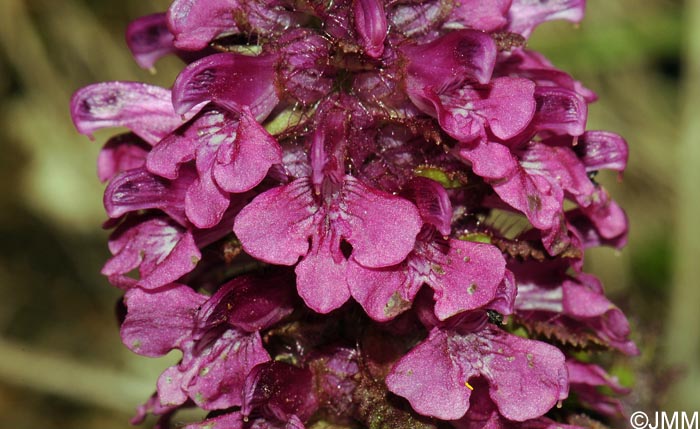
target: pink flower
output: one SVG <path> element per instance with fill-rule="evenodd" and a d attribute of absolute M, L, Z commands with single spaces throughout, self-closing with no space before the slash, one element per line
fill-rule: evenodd
<path fill-rule="evenodd" d="M 314 137 L 311 150 L 312 177 L 297 179 L 286 185 L 266 191 L 254 199 L 237 217 L 234 230 L 247 253 L 267 263 L 293 265 L 302 257 L 296 269 L 299 294 L 311 308 L 324 314 L 339 307 L 350 298 L 347 275 L 347 260 L 340 247 L 343 241 L 353 247 L 350 258 L 354 263 L 376 268 L 389 266 L 401 262 L 411 251 L 421 224 L 417 209 L 408 201 L 371 188 L 350 175 L 343 175 L 338 166 L 326 168 L 337 161 L 325 152 L 325 135 L 319 131 Z"/>
<path fill-rule="evenodd" d="M 469 407 L 469 400 L 472 393 L 470 382 L 481 376 L 487 381 L 489 395 L 497 406 L 501 415 L 509 420 L 522 421 L 539 417 L 568 395 L 568 379 L 564 356 L 556 347 L 544 343 L 523 339 L 490 327 L 472 332 L 434 328 L 426 341 L 422 342 L 396 363 L 386 381 L 391 391 L 408 399 L 414 409 L 421 414 L 445 420 L 454 420 L 463 417 Z"/>
<path fill-rule="evenodd" d="M 283 277 L 274 277 L 264 282 L 273 289 L 261 296 L 260 278 L 241 277 L 225 285 L 210 299 L 183 285 L 173 284 L 156 293 L 143 291 L 138 288 L 131 289 L 124 298 L 128 312 L 122 327 L 122 339 L 131 350 L 146 356 L 160 356 L 175 348 L 183 351 L 183 359 L 178 365 L 168 368 L 160 377 L 158 383 L 158 394 L 161 404 L 171 406 L 182 405 L 188 398 L 204 409 L 222 409 L 243 404 L 243 386 L 246 378 L 255 365 L 268 361 L 270 357 L 263 347 L 259 331 L 276 323 L 291 312 L 291 297 L 288 286 L 288 280 Z"/>

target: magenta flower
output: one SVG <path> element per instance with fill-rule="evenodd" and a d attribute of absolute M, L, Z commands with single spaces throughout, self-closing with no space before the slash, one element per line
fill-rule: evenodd
<path fill-rule="evenodd" d="M 352 295 L 363 307 L 369 316 L 378 321 L 390 320 L 409 308 L 411 303 L 424 283 L 434 290 L 435 314 L 441 321 L 459 313 L 480 308 L 494 299 L 500 284 L 505 280 L 505 261 L 500 251 L 493 245 L 443 238 L 450 235 L 450 224 L 452 208 L 448 195 L 442 186 L 433 180 L 418 177 L 406 189 L 415 196 L 416 203 L 426 225 L 416 239 L 413 249 L 401 264 L 378 268 L 366 267 L 354 261 L 349 264 L 349 282 Z"/>
<path fill-rule="evenodd" d="M 310 152 L 311 177 L 298 178 L 286 185 L 266 191 L 257 197 L 237 216 L 234 231 L 248 254 L 268 263 L 293 265 L 302 257 L 296 269 L 299 293 L 309 307 L 321 313 L 326 313 L 339 307 L 350 298 L 346 259 L 341 250 L 343 240 L 352 246 L 351 262 L 374 268 L 386 267 L 403 261 L 411 250 L 421 225 L 420 217 L 416 208 L 410 202 L 370 187 L 351 175 L 344 175 L 337 157 L 325 152 L 326 140 L 322 127 L 313 137 Z"/>
<path fill-rule="evenodd" d="M 147 156 L 146 167 L 151 174 L 177 181 L 182 181 L 181 175 L 186 168 L 179 168 L 194 159 L 197 177 L 188 183 L 184 198 L 184 205 L 187 218 L 198 228 L 208 228 L 218 225 L 230 203 L 231 193 L 242 193 L 255 187 L 263 180 L 271 166 L 281 162 L 281 149 L 275 140 L 255 121 L 248 108 L 244 107 L 239 115 L 233 115 L 214 109 L 205 109 L 188 123 L 156 144 Z"/>
<path fill-rule="evenodd" d="M 607 374 L 603 368 L 597 365 L 591 364 L 586 364 L 570 359 L 567 363 L 570 384 L 571 388 L 588 408 L 604 415 L 608 415 L 613 416 L 623 414 L 624 412 L 622 405 L 617 397 L 603 394 L 601 388 L 607 388 L 616 395 L 624 395 L 631 392 L 630 390 L 622 386 L 616 378 Z"/>
<path fill-rule="evenodd" d="M 165 217 L 155 217 L 150 219 L 146 218 L 136 222 L 126 221 L 119 226 L 110 239 L 109 243 L 110 251 L 114 255 L 105 265 L 102 270 L 102 274 L 106 275 L 116 286 L 131 285 L 149 289 L 161 287 L 178 279 L 193 269 L 202 257 L 191 232 Z M 137 281 L 124 275 L 137 268 L 141 278 Z"/>
<path fill-rule="evenodd" d="M 566 273 L 571 267 L 565 261 L 543 262 L 530 261 L 526 263 L 514 263 L 508 267 L 514 272 L 518 289 L 518 295 L 515 302 L 516 316 L 524 321 L 533 330 L 543 329 L 545 334 L 559 336 L 562 341 L 578 345 L 584 345 L 588 343 L 599 344 L 618 349 L 626 354 L 637 354 L 637 349 L 633 342 L 629 340 L 630 327 L 622 311 L 609 301 L 605 296 L 600 282 L 592 275 L 579 272 L 575 278 Z"/>
<path fill-rule="evenodd" d="M 183 404 L 188 398 L 204 409 L 217 409 L 243 405 L 243 385 L 250 372 L 257 364 L 269 361 L 270 357 L 263 347 L 259 331 L 274 324 L 292 311 L 288 278 L 272 277 L 264 281 L 258 278 L 240 277 L 224 285 L 210 299 L 193 291 L 188 286 L 173 284 L 155 293 L 150 293 L 137 288 L 130 289 L 125 298 L 128 313 L 122 327 L 122 340 L 131 350 L 146 356 L 160 356 L 175 348 L 183 351 L 183 359 L 179 365 L 168 368 L 161 376 L 158 382 L 158 396 L 162 405 L 175 406 Z M 269 288 L 263 293 L 262 287 Z M 154 319 L 153 314 L 160 315 Z"/>
<path fill-rule="evenodd" d="M 539 417 L 568 395 L 568 379 L 564 356 L 556 347 L 540 342 L 526 340 L 489 327 L 480 330 L 462 333 L 457 330 L 433 329 L 427 340 L 415 347 L 395 365 L 386 380 L 389 390 L 408 399 L 415 410 L 421 414 L 445 420 L 455 420 L 463 417 L 469 407 L 469 401 L 472 391 L 470 381 L 480 376 L 487 380 L 489 394 L 503 417 L 510 420 L 523 421 Z"/>
<path fill-rule="evenodd" d="M 149 144 L 154 145 L 183 123 L 184 118 L 175 112 L 171 99 L 171 92 L 167 89 L 134 82 L 110 82 L 86 86 L 74 94 L 71 105 L 71 113 L 76 127 L 81 133 L 91 136 L 92 132 L 102 128 L 111 127 L 126 127 Z"/>
<path fill-rule="evenodd" d="M 102 270 L 112 284 L 124 290 L 123 344 L 138 354 L 157 357 L 178 349 L 183 357 L 159 376 L 154 395 L 138 409 L 135 424 L 151 414 L 159 415 L 158 428 L 168 428 L 181 408 L 198 407 L 209 412 L 204 421 L 185 423 L 188 429 L 301 429 L 305 427 L 468 428 L 566 428 L 572 410 L 590 410 L 606 419 L 622 412 L 617 396 L 628 392 L 594 362 L 577 361 L 586 351 L 603 348 L 636 354 L 626 316 L 606 296 L 596 277 L 583 272 L 585 250 L 600 245 L 622 248 L 627 238 L 627 216 L 594 177 L 601 170 L 625 171 L 628 144 L 614 133 L 586 130 L 588 106 L 597 96 L 538 53 L 524 49 L 525 41 L 541 22 L 558 19 L 580 22 L 585 1 L 466 0 L 460 1 L 309 0 L 175 0 L 167 11 L 137 19 L 127 28 L 127 42 L 139 66 L 151 69 L 164 56 L 174 54 L 186 63 L 170 90 L 132 82 L 95 83 L 76 92 L 70 107 L 76 128 L 85 135 L 109 126 L 129 129 L 107 141 L 98 158 L 98 178 L 107 183 L 104 198 L 111 256 Z"/>
<path fill-rule="evenodd" d="M 142 17 L 134 21 L 127 27 L 126 34 L 127 44 L 139 66 L 146 69 L 153 69 L 158 59 L 169 54 L 178 52 L 174 45 L 174 38 L 167 26 L 166 13 L 157 13 Z"/>

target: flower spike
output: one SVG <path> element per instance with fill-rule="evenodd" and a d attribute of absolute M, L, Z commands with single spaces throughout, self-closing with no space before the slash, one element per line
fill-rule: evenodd
<path fill-rule="evenodd" d="M 168 11 L 137 19 L 127 28 L 127 43 L 139 65 L 151 69 L 162 56 L 174 54 L 186 63 L 170 89 L 131 82 L 92 84 L 76 92 L 71 102 L 73 123 L 86 136 L 106 126 L 128 128 L 103 146 L 98 159 L 98 178 L 104 182 L 110 257 L 101 271 L 123 294 L 121 336 L 126 348 L 150 358 L 178 350 L 182 356 L 155 381 L 155 391 L 137 411 L 134 423 L 156 414 L 158 429 L 174 429 L 180 410 L 195 407 L 207 412 L 202 421 L 185 424 L 186 429 L 277 429 L 332 428 L 582 429 L 569 423 L 591 418 L 591 428 L 610 424 L 622 411 L 620 397 L 628 392 L 589 353 L 604 350 L 638 354 L 625 313 L 608 299 L 598 279 L 584 271 L 586 250 L 598 246 L 622 247 L 627 243 L 628 217 L 595 176 L 604 169 L 623 176 L 629 152 L 625 139 L 610 132 L 586 130 L 589 106 L 598 96 L 539 53 L 525 48 L 527 40 L 540 24 L 557 18 L 579 23 L 583 16 L 585 0 L 173 0 Z"/>

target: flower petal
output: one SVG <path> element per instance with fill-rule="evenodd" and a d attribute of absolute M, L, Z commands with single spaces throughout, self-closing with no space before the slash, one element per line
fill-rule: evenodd
<path fill-rule="evenodd" d="M 564 281 L 562 288 L 562 304 L 564 313 L 579 320 L 596 319 L 593 323 L 601 337 L 614 343 L 622 344 L 629 337 L 630 327 L 623 313 L 603 295 L 601 283 L 593 275 L 579 274 L 580 283 L 569 280 Z M 628 347 L 623 346 L 631 350 L 634 346 Z"/>
<path fill-rule="evenodd" d="M 202 332 L 224 323 L 246 332 L 253 332 L 268 328 L 293 312 L 294 286 L 294 281 L 292 277 L 267 272 L 265 277 L 259 276 L 245 275 L 237 277 L 221 286 L 219 290 L 203 305 L 197 317 L 197 329 Z"/>
<path fill-rule="evenodd" d="M 616 241 L 620 240 L 625 241 L 628 230 L 628 220 L 626 215 L 622 208 L 614 201 L 610 197 L 606 190 L 598 186 L 592 198 L 594 202 L 587 207 L 582 207 L 581 210 L 595 227 L 596 231 L 606 240 Z"/>
<path fill-rule="evenodd" d="M 408 184 L 404 194 L 410 200 L 414 202 L 421 216 L 424 223 L 434 225 L 440 233 L 446 236 L 450 234 L 451 230 L 452 212 L 452 205 L 448 195 L 444 187 L 436 181 L 422 177 L 414 177 Z"/>
<path fill-rule="evenodd" d="M 573 359 L 567 359 L 567 365 L 569 376 L 569 382 L 572 384 L 582 384 L 594 386 L 606 386 L 611 389 L 614 393 L 621 394 L 626 394 L 630 392 L 630 389 L 626 388 L 620 384 L 618 378 L 610 375 L 601 367 L 594 364 L 579 362 Z"/>
<path fill-rule="evenodd" d="M 408 46 L 402 50 L 408 61 L 407 70 L 407 92 L 416 105 L 421 107 L 421 100 L 414 100 L 413 93 L 423 93 L 426 88 L 432 88 L 435 92 L 440 93 L 446 89 L 464 82 L 476 82 L 487 85 L 491 77 L 495 63 L 497 52 L 495 42 L 486 33 L 470 30 L 461 30 L 452 32 L 430 43 Z"/>
<path fill-rule="evenodd" d="M 489 382 L 489 393 L 502 415 L 510 420 L 523 421 L 542 416 L 559 401 L 567 397 L 568 383 L 564 356 L 557 348 L 545 343 L 524 339 L 487 326 L 481 331 L 463 335 L 450 331 L 433 330 L 427 340 L 417 346 L 395 364 L 386 380 L 389 390 L 408 399 L 414 410 L 422 414 L 446 420 L 460 419 L 467 411 L 471 394 L 468 384 L 470 378 L 482 376 Z"/>
<path fill-rule="evenodd" d="M 314 380 L 309 369 L 294 366 L 288 363 L 279 361 L 274 361 L 259 364 L 251 370 L 245 381 L 243 404 L 241 410 L 246 419 L 254 409 L 266 418 L 275 421 L 286 422 L 296 415 L 303 420 L 307 420 L 319 407 L 318 401 L 314 393 Z"/>
<path fill-rule="evenodd" d="M 352 258 L 364 266 L 369 267 L 382 267 L 396 264 L 402 261 L 413 248 L 416 237 L 422 226 L 422 221 L 416 207 L 405 199 L 381 192 L 366 185 L 351 176 L 346 176 L 341 198 L 347 206 L 345 210 L 346 217 L 343 237 L 353 246 Z"/>
<path fill-rule="evenodd" d="M 177 51 L 173 44 L 174 38 L 167 26 L 166 13 L 157 13 L 150 15 L 144 16 L 133 21 L 128 25 L 126 32 L 126 41 L 129 48 L 137 63 L 141 68 L 148 69 L 152 69 L 158 59 L 164 56 Z"/>
<path fill-rule="evenodd" d="M 256 365 L 269 361 L 270 357 L 264 347 L 259 333 L 245 335 L 234 330 L 227 330 L 209 350 L 202 352 L 202 357 L 198 364 L 197 375 L 187 389 L 190 398 L 200 407 L 208 410 L 225 408 L 242 405 L 242 397 L 245 378 Z"/>
<path fill-rule="evenodd" d="M 130 349 L 136 353 L 146 356 L 155 357 L 164 355 L 173 349 L 182 347 L 185 341 L 191 337 L 194 326 L 194 318 L 198 308 L 207 300 L 206 296 L 196 293 L 188 286 L 173 284 L 155 292 L 147 291 L 137 288 L 130 289 L 126 294 L 124 300 L 128 310 L 126 317 L 121 327 L 121 334 L 122 342 Z"/>
<path fill-rule="evenodd" d="M 624 231 L 619 235 L 608 238 L 604 237 L 590 218 L 579 209 L 576 209 L 565 212 L 569 230 L 576 233 L 584 249 L 600 246 L 610 246 L 619 249 L 623 248 L 627 243 L 627 220 L 622 211 L 611 217 L 613 223 L 620 223 L 625 225 Z M 617 229 L 615 228 L 609 229 L 604 227 L 601 229 L 607 234 Z M 623 217 L 619 220 L 615 220 L 620 213 Z M 614 214 L 615 210 L 610 212 Z"/>
<path fill-rule="evenodd" d="M 515 136 L 526 128 L 532 119 L 535 112 L 535 84 L 527 79 L 506 77 L 493 79 L 488 85 L 480 86 L 464 86 L 457 90 L 443 94 L 437 97 L 426 94 L 425 100 L 432 103 L 441 126 L 445 131 L 457 140 L 467 142 L 479 137 L 485 138 L 485 127 L 488 127 L 495 136 L 504 140 Z"/>
<path fill-rule="evenodd" d="M 313 237 L 314 242 L 310 251 L 296 267 L 297 281 L 297 286 L 299 294 L 308 307 L 317 312 L 325 314 L 343 305 L 350 297 L 350 292 L 346 281 L 347 261 L 340 250 L 340 244 L 337 238 L 331 236 L 335 233 L 331 232 L 328 237 L 317 235 Z"/>
<path fill-rule="evenodd" d="M 514 0 L 509 13 L 509 23 L 508 30 L 529 37 L 535 27 L 544 22 L 553 20 L 562 19 L 577 23 L 583 19 L 585 6 L 585 0 L 550 0 L 545 2 L 528 0 Z"/>
<path fill-rule="evenodd" d="M 169 179 L 175 179 L 179 173 L 180 166 L 195 159 L 200 146 L 207 146 L 207 152 L 216 152 L 222 141 L 235 134 L 237 119 L 231 115 L 211 107 L 207 107 L 200 112 L 187 123 L 171 133 L 155 145 L 148 156 L 146 166 L 150 172 Z"/>
<path fill-rule="evenodd" d="M 535 91 L 535 98 L 537 105 L 536 112 L 532 121 L 531 127 L 536 131 L 540 131 L 544 130 L 567 134 L 574 136 L 579 136 L 583 134 L 585 130 L 588 109 L 587 104 L 584 98 L 576 92 L 562 88 L 547 86 L 538 86 Z"/>
<path fill-rule="evenodd" d="M 166 369 L 158 379 L 158 394 L 163 405 L 178 405 L 184 403 L 188 397 L 199 407 L 206 410 L 223 409 L 242 405 L 242 396 L 245 378 L 254 366 L 270 360 L 270 356 L 263 347 L 259 333 L 247 335 L 231 329 L 225 331 L 211 344 L 200 351 L 191 341 L 183 352 L 183 359 L 179 364 Z"/>
<path fill-rule="evenodd" d="M 578 141 L 578 145 L 574 149 L 580 157 L 587 171 L 597 171 L 603 169 L 609 169 L 621 172 L 625 170 L 628 158 L 628 148 L 627 143 L 623 138 L 616 134 L 604 131 L 586 131 Z"/>
<path fill-rule="evenodd" d="M 563 192 L 557 188 L 553 188 L 549 181 L 540 176 L 527 174 L 507 147 L 498 143 L 487 142 L 474 145 L 472 148 L 465 147 L 460 150 L 460 156 L 471 162 L 475 173 L 487 179 L 492 185 L 494 190 L 504 202 L 526 215 L 531 224 L 537 229 L 546 230 L 557 228 L 562 216 Z"/>
<path fill-rule="evenodd" d="M 480 308 L 494 299 L 498 288 L 504 280 L 505 268 L 505 261 L 501 253 L 496 247 L 488 244 L 449 239 L 449 252 L 444 257 L 445 264 L 439 264 L 440 260 L 436 258 L 432 261 L 433 274 L 427 283 L 434 289 L 435 313 L 439 320 L 443 321 L 456 314 L 469 310 Z"/>
<path fill-rule="evenodd" d="M 469 379 L 462 379 L 458 365 L 455 361 L 448 344 L 448 334 L 435 328 L 430 334 L 429 338 L 412 349 L 394 365 L 386 380 L 387 387 L 392 392 L 407 399 L 414 410 L 420 414 L 434 417 L 445 420 L 454 420 L 462 417 L 468 409 L 471 392 L 464 383 Z"/>
<path fill-rule="evenodd" d="M 604 296 L 601 284 L 596 278 L 588 274 L 580 273 L 574 278 L 566 274 L 570 262 L 555 261 L 538 263 L 533 261 L 518 263 L 510 263 L 509 267 L 515 275 L 518 286 L 518 294 L 516 298 L 516 315 L 526 324 L 547 330 L 558 337 L 563 342 L 581 346 L 590 341 L 616 348 L 627 354 L 635 354 L 639 352 L 633 342 L 629 340 L 629 325 L 623 313 Z"/>
<path fill-rule="evenodd" d="M 515 422 L 507 419 L 502 416 L 484 388 L 487 387 L 484 379 L 478 379 L 473 382 L 474 392 L 471 398 L 470 407 L 467 413 L 462 419 L 451 422 L 455 429 L 584 429 L 580 426 L 564 424 L 560 422 L 552 420 L 546 417 L 541 417 L 521 422 Z"/>
<path fill-rule="evenodd" d="M 380 58 L 384 50 L 384 41 L 387 35 L 388 28 L 382 0 L 353 0 L 353 8 L 355 23 L 355 27 L 360 39 L 360 44 L 366 54 L 373 58 Z"/>
<path fill-rule="evenodd" d="M 154 147 L 147 159 L 147 166 L 150 171 L 168 178 L 177 177 L 181 165 L 194 159 L 198 176 L 187 190 L 185 202 L 186 213 L 191 222 L 199 228 L 210 228 L 219 223 L 230 202 L 229 192 L 219 186 L 214 176 L 218 164 L 217 157 L 223 147 L 238 139 L 239 121 L 238 115 L 207 107 L 191 121 L 165 138 Z M 267 168 L 262 172 L 251 168 L 250 174 L 264 177 L 267 172 Z"/>
<path fill-rule="evenodd" d="M 193 51 L 203 49 L 215 38 L 221 35 L 238 33 L 238 31 L 233 12 L 240 7 L 238 0 L 174 0 L 168 10 L 167 15 L 168 25 L 175 37 L 174 44 L 177 48 Z"/>
<path fill-rule="evenodd" d="M 603 389 L 611 391 L 615 395 L 624 395 L 629 394 L 631 390 L 624 387 L 618 382 L 617 378 L 607 374 L 603 368 L 597 365 L 584 363 L 569 359 L 567 363 L 571 388 L 576 394 L 579 401 L 586 407 L 598 413 L 612 417 L 622 416 L 624 412 L 621 402 L 615 397 L 602 392 Z"/>
<path fill-rule="evenodd" d="M 230 200 L 229 193 L 221 189 L 215 182 L 211 172 L 215 162 L 215 155 L 210 147 L 205 146 L 199 148 L 196 159 L 197 169 L 199 174 L 192 184 L 187 190 L 185 197 L 185 209 L 187 217 L 193 224 L 199 228 L 210 228 L 215 226 L 221 221 L 226 210 L 230 204 Z"/>
<path fill-rule="evenodd" d="M 486 179 L 500 179 L 509 177 L 515 174 L 519 167 L 517 160 L 513 155 L 510 149 L 502 144 L 488 141 L 478 143 L 471 145 L 465 145 L 460 148 L 460 156 L 471 163 L 474 173 Z"/>
<path fill-rule="evenodd" d="M 138 267 L 141 279 L 135 285 L 147 289 L 154 289 L 173 282 L 193 270 L 201 258 L 201 254 L 194 242 L 191 232 L 183 228 L 166 218 L 152 218 L 137 222 L 128 222 L 120 225 L 110 238 L 109 245 L 110 250 L 114 256 L 108 260 L 102 270 L 102 274 L 109 276 L 122 276 Z"/>
<path fill-rule="evenodd" d="M 484 374 L 490 384 L 490 395 L 504 417 L 511 420 L 522 421 L 542 416 L 561 400 L 568 396 L 568 376 L 563 355 L 559 349 L 547 343 L 525 339 L 502 332 L 494 332 L 491 350 L 494 359 L 489 364 L 490 374 Z"/>
<path fill-rule="evenodd" d="M 183 118 L 174 112 L 170 90 L 150 85 L 133 82 L 106 82 L 86 86 L 77 91 L 71 99 L 71 112 L 74 124 L 80 133 L 90 136 L 94 131 L 108 127 L 126 127 L 152 145 L 156 143 L 183 123 Z"/>
<path fill-rule="evenodd" d="M 315 232 L 313 219 L 318 209 L 313 197 L 312 190 L 308 179 L 297 179 L 289 184 L 271 189 L 259 195 L 240 212 L 236 218 L 234 225 L 234 232 L 241 242 L 245 251 L 254 257 L 269 263 L 285 265 L 293 265 L 298 261 L 299 257 L 307 254 L 309 250 L 308 238 Z"/>
<path fill-rule="evenodd" d="M 147 209 L 160 209 L 182 225 L 186 225 L 187 221 L 183 211 L 183 205 L 186 190 L 194 180 L 193 172 L 189 172 L 174 181 L 169 181 L 149 173 L 144 167 L 121 172 L 111 180 L 105 191 L 103 202 L 107 213 L 111 218 L 116 219 L 129 212 Z"/>
<path fill-rule="evenodd" d="M 525 150 L 519 152 L 520 164 L 528 175 L 537 175 L 543 177 L 553 186 L 562 189 L 568 197 L 574 200 L 582 207 L 591 205 L 596 188 L 588 177 L 584 166 L 571 148 L 560 146 L 551 146 L 541 143 L 530 144 Z"/>
<path fill-rule="evenodd" d="M 507 22 L 506 15 L 511 5 L 511 0 L 492 0 L 488 1 L 478 0 L 461 0 L 454 8 L 446 20 L 444 27 L 451 29 L 460 28 L 469 28 L 489 32 L 496 30 L 504 26 Z"/>
<path fill-rule="evenodd" d="M 350 263 L 348 271 L 348 283 L 353 296 L 363 307 L 369 316 L 378 321 L 387 321 L 409 308 L 420 287 L 425 283 L 433 289 L 435 302 L 434 311 L 439 320 L 443 321 L 459 313 L 480 308 L 493 301 L 499 292 L 497 308 L 508 307 L 510 302 L 510 295 L 515 292 L 507 287 L 514 283 L 504 284 L 505 267 L 506 263 L 501 253 L 496 247 L 489 244 L 460 241 L 427 235 L 425 228 L 420 235 L 415 248 L 404 263 L 390 267 L 375 269 L 366 268 L 356 263 Z"/>
<path fill-rule="evenodd" d="M 352 297 L 361 305 L 369 317 L 376 321 L 381 322 L 389 321 L 410 308 L 415 295 L 422 284 L 421 279 L 416 276 L 403 264 L 397 266 L 372 269 L 366 268 L 351 259 L 348 264 L 347 280 Z"/>
<path fill-rule="evenodd" d="M 211 101 L 232 111 L 240 112 L 243 106 L 248 106 L 258 121 L 266 118 L 279 101 L 274 87 L 276 55 L 264 54 L 257 56 L 252 56 L 230 53 L 220 53 L 207 56 L 187 66 L 180 74 L 173 85 L 172 100 L 176 113 L 184 114 L 200 103 L 207 101 Z"/>
<path fill-rule="evenodd" d="M 150 149 L 149 145 L 132 133 L 128 133 L 115 136 L 109 139 L 100 152 L 98 158 L 98 178 L 103 182 L 111 179 L 120 172 L 141 167 L 145 164 L 147 155 Z"/>
<path fill-rule="evenodd" d="M 188 372 L 182 371 L 176 366 L 171 366 L 164 371 L 159 377 L 157 383 L 157 392 L 159 400 L 162 406 L 169 407 L 176 407 L 186 402 L 188 398 L 186 390 L 183 387 L 187 386 L 196 372 L 198 368 L 194 368 Z"/>
<path fill-rule="evenodd" d="M 551 86 L 558 87 L 574 91 L 583 97 L 589 103 L 596 101 L 597 97 L 595 93 L 585 87 L 579 82 L 575 80 L 568 74 L 554 67 L 551 62 L 540 53 L 535 51 L 531 51 L 524 49 L 519 49 L 510 52 L 508 57 L 499 62 L 494 74 L 501 76 L 517 76 L 529 79 L 533 81 L 539 86 Z"/>
<path fill-rule="evenodd" d="M 258 185 L 265 177 L 270 167 L 274 164 L 280 164 L 282 160 L 282 149 L 274 138 L 257 122 L 248 108 L 244 107 L 241 112 L 237 128 L 233 139 L 227 139 L 223 141 L 217 153 L 217 157 L 212 172 L 217 184 L 226 192 L 239 193 L 247 191 Z"/>
<path fill-rule="evenodd" d="M 195 229 L 193 232 L 196 244 L 202 249 L 210 245 L 231 234 L 235 218 L 240 211 L 252 198 L 252 194 L 248 193 L 244 194 L 237 194 L 231 197 L 230 205 L 224 213 L 220 222 L 211 228 L 201 229 Z"/>
<path fill-rule="evenodd" d="M 493 301 L 488 304 L 488 309 L 493 310 L 503 315 L 510 315 L 514 312 L 515 306 L 515 301 L 517 294 L 517 286 L 514 275 L 510 270 L 506 269 L 503 280 L 496 292 L 496 295 Z"/>

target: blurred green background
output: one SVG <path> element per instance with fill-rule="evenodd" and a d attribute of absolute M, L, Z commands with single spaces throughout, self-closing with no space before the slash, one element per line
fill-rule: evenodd
<path fill-rule="evenodd" d="M 167 9 L 168 0 L 0 0 L 0 293 L 0 428 L 123 428 L 138 403 L 148 397 L 165 362 L 131 355 L 120 343 L 113 309 L 120 294 L 98 274 L 107 255 L 100 185 L 95 176 L 97 150 L 112 132 L 98 133 L 93 143 L 75 132 L 67 108 L 72 92 L 85 84 L 109 80 L 139 80 L 168 87 L 182 65 L 175 59 L 161 60 L 155 76 L 138 68 L 129 55 L 122 33 L 132 18 Z M 609 358 L 615 372 L 635 390 L 626 400 L 629 410 L 700 410 L 700 128 L 700 1 L 589 0 L 586 20 L 578 27 L 565 22 L 547 23 L 537 30 L 528 46 L 543 52 L 557 65 L 598 93 L 601 99 L 590 108 L 589 129 L 607 129 L 625 136 L 630 145 L 630 164 L 622 182 L 612 173 L 600 178 L 632 219 L 629 246 L 621 252 L 601 248 L 587 255 L 587 269 L 601 276 L 613 300 L 627 312 L 643 355 L 635 359 Z"/>

